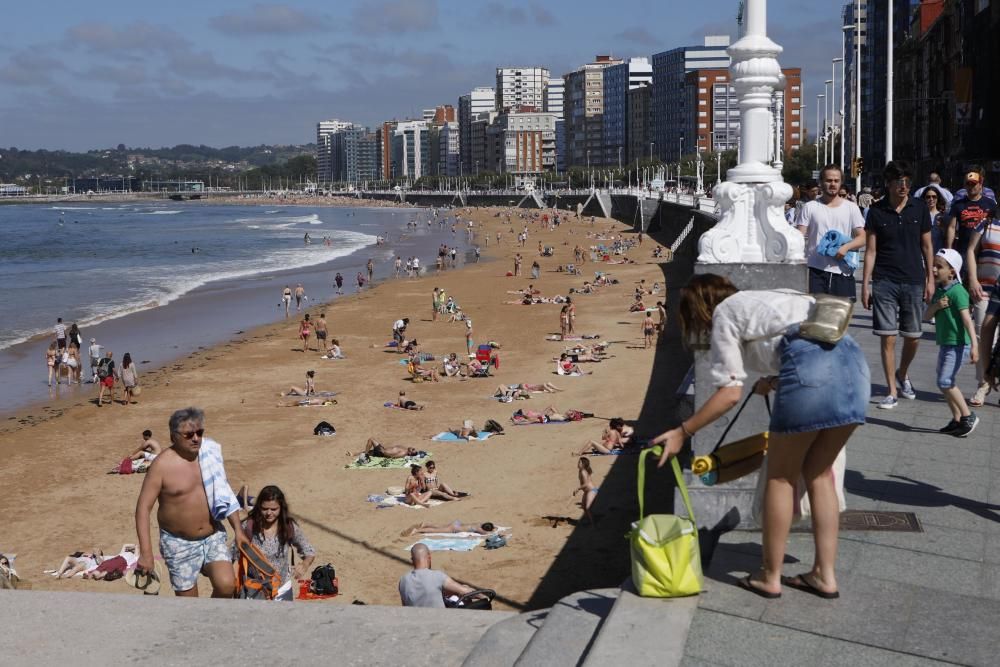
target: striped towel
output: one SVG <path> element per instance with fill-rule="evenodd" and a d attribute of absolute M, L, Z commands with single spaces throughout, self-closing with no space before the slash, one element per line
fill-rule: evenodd
<path fill-rule="evenodd" d="M 208 501 L 210 513 L 215 521 L 222 521 L 232 514 L 240 510 L 240 505 L 227 479 L 220 444 L 210 438 L 204 437 L 199 451 L 198 458 L 203 483 Z"/>

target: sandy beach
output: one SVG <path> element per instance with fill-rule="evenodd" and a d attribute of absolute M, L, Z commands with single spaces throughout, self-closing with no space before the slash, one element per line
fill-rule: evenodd
<path fill-rule="evenodd" d="M 518 609 L 555 602 L 538 592 L 542 581 L 550 591 L 619 584 L 627 573 L 627 545 L 623 535 L 636 510 L 632 492 L 599 504 L 597 526 L 573 526 L 582 515 L 578 502 L 575 451 L 588 439 L 598 439 L 611 416 L 635 421 L 647 398 L 655 351 L 642 349 L 641 314 L 628 312 L 637 280 L 650 285 L 665 278 L 650 238 L 627 254 L 636 264 L 586 263 L 577 277 L 555 269 L 573 261 L 573 247 L 600 244 L 587 233 L 632 233 L 614 220 L 569 220 L 552 232 L 530 222 L 526 248 L 516 248 L 516 234 L 525 222 L 515 214 L 509 226 L 490 209 L 464 210 L 459 215 L 476 222 L 483 263 L 414 279 L 385 280 L 372 289 L 307 309 L 313 318 L 325 311 L 331 337 L 339 338 L 347 359 L 322 360 L 319 352 L 300 352 L 296 318 L 262 327 L 143 375 L 143 392 L 136 405 L 95 407 L 96 390 L 73 401 L 35 406 L 7 422 L 0 435 L 3 528 L 0 550 L 17 553 L 16 570 L 34 589 L 134 593 L 126 584 L 53 579 L 41 571 L 57 566 L 67 553 L 96 546 L 111 554 L 135 538 L 133 511 L 142 476 L 105 474 L 139 443 L 141 430 L 149 428 L 161 443 L 168 445 L 167 420 L 173 410 L 193 404 L 206 410 L 206 433 L 222 444 L 232 487 L 246 483 L 254 493 L 267 483 L 285 490 L 293 512 L 317 551 L 316 564 L 333 563 L 341 584 L 341 596 L 323 603 L 399 604 L 396 581 L 408 568 L 407 546 L 416 540 L 399 534 L 417 522 L 488 521 L 512 528 L 508 546 L 495 551 L 435 552 L 433 565 L 460 581 L 499 591 L 497 608 Z M 399 355 L 386 346 L 394 319 L 410 317 L 409 335 L 434 356 L 465 352 L 465 324 L 431 320 L 431 290 L 443 287 L 473 320 L 475 342 L 498 341 L 501 366 L 492 377 L 413 384 Z M 377 508 L 365 498 L 404 483 L 406 471 L 344 469 L 368 437 L 429 451 L 438 465 L 440 479 L 472 497 L 427 509 Z M 591 376 L 557 377 L 553 360 L 565 345 L 545 338 L 559 330 L 559 304 L 503 305 L 531 282 L 544 296 L 565 295 L 602 269 L 620 281 L 590 295 L 573 295 L 577 307 L 576 330 L 611 342 L 611 359 L 582 365 Z M 336 406 L 279 408 L 279 393 L 302 383 L 308 369 L 315 369 L 317 389 L 338 392 Z M 564 424 L 513 426 L 508 419 L 516 408 L 540 410 L 549 405 L 596 414 L 595 418 Z M 429 436 L 472 419 L 479 427 L 489 417 L 505 425 L 507 433 L 482 442 L 431 442 Z M 498 384 L 552 382 L 565 390 L 507 404 L 490 399 Z M 427 409 L 418 412 L 384 408 L 402 390 Z M 592 457 L 595 483 L 599 485 L 618 456 Z M 315 437 L 312 429 L 322 419 L 336 425 L 335 437 Z M 516 251 L 524 257 L 522 277 L 506 277 Z M 538 242 L 556 249 L 553 257 L 539 257 Z M 542 277 L 530 280 L 530 265 L 538 260 Z M 575 553 L 565 554 L 566 541 L 575 530 Z M 210 592 L 207 580 L 201 579 L 201 594 Z M 648 297 L 648 307 L 666 295 Z"/>

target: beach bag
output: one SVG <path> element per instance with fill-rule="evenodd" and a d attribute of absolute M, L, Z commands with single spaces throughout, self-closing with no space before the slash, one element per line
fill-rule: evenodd
<path fill-rule="evenodd" d="M 493 534 L 486 538 L 484 545 L 484 548 L 490 550 L 501 548 L 507 545 L 507 538 L 498 534 Z"/>
<path fill-rule="evenodd" d="M 250 541 L 243 544 L 238 545 L 239 554 L 236 597 L 241 599 L 264 600 L 270 601 L 275 599 L 281 584 L 281 576 L 260 549 Z"/>
<path fill-rule="evenodd" d="M 799 326 L 799 334 L 804 338 L 817 342 L 835 345 L 847 332 L 853 313 L 854 301 L 846 298 L 823 294 L 814 295 L 815 304 L 808 317 Z"/>
<path fill-rule="evenodd" d="M 332 436 L 336 434 L 336 430 L 333 425 L 326 421 L 320 421 L 314 429 L 314 436 Z"/>
<path fill-rule="evenodd" d="M 670 598 L 694 595 L 701 592 L 703 583 L 697 527 L 695 523 L 687 489 L 676 457 L 672 457 L 670 463 L 687 512 L 688 518 L 671 515 L 657 515 L 643 516 L 646 458 L 651 454 L 657 457 L 663 453 L 662 445 L 644 450 L 639 456 L 638 469 L 638 483 L 639 517 L 626 537 L 630 543 L 632 579 L 637 593 L 644 597 Z"/>
<path fill-rule="evenodd" d="M 335 582 L 336 577 L 334 568 L 330 563 L 314 568 L 311 577 L 310 592 L 317 595 L 334 595 L 338 593 L 338 588 Z"/>
<path fill-rule="evenodd" d="M 478 610 L 492 610 L 492 602 L 496 595 L 495 591 L 491 589 L 479 589 L 459 597 L 457 600 L 445 599 L 445 607 L 451 609 Z"/>
<path fill-rule="evenodd" d="M 485 423 L 482 430 L 488 432 L 496 434 L 503 434 L 504 430 L 503 426 L 494 420 L 489 418 Z"/>

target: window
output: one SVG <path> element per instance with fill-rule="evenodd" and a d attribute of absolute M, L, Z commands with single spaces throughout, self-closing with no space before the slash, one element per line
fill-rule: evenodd
<path fill-rule="evenodd" d="M 795 116 L 799 116 L 800 114 L 800 110 L 798 109 L 792 109 L 792 115 Z"/>
<path fill-rule="evenodd" d="M 792 133 L 791 137 L 794 139 L 796 139 L 800 138 L 800 133 Z"/>
<path fill-rule="evenodd" d="M 800 103 L 800 98 L 798 97 L 794 97 L 790 99 L 793 104 L 797 103 Z"/>
<path fill-rule="evenodd" d="M 707 77 L 703 76 L 700 76 L 698 80 L 700 81 L 698 82 L 705 82 L 707 81 Z"/>
<path fill-rule="evenodd" d="M 707 106 L 708 103 L 707 100 L 699 100 L 699 106 Z"/>
<path fill-rule="evenodd" d="M 792 121 L 791 124 L 792 127 L 799 127 L 800 125 L 799 121 Z"/>
<path fill-rule="evenodd" d="M 707 115 L 708 115 L 706 111 L 699 111 L 699 114 L 698 112 L 699 117 L 707 117 Z"/>
<path fill-rule="evenodd" d="M 698 125 L 699 129 L 707 129 L 707 123 L 699 123 Z"/>
<path fill-rule="evenodd" d="M 800 86 L 796 85 L 794 85 L 791 87 L 791 91 L 794 92 L 799 92 L 800 90 Z"/>

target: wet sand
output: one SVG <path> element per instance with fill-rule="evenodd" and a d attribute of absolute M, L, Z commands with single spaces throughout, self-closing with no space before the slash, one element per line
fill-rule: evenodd
<path fill-rule="evenodd" d="M 575 449 L 599 435 L 611 416 L 636 419 L 649 384 L 654 351 L 641 349 L 640 313 L 628 313 L 635 282 L 663 280 L 650 239 L 629 253 L 637 265 L 584 264 L 582 276 L 554 272 L 558 265 L 572 262 L 572 246 L 599 244 L 586 233 L 626 228 L 608 219 L 591 223 L 571 220 L 552 232 L 530 223 L 527 248 L 514 248 L 520 219 L 507 226 L 492 210 L 462 211 L 478 223 L 478 239 L 491 235 L 482 264 L 416 279 L 391 280 L 327 306 L 309 306 L 313 317 L 325 308 L 331 337 L 340 338 L 347 360 L 321 360 L 318 352 L 299 352 L 296 318 L 253 329 L 233 340 L 199 351 L 144 377 L 139 404 L 95 407 L 96 388 L 70 403 L 34 406 L 8 422 L 0 437 L 3 529 L 0 550 L 18 553 L 18 573 L 36 589 L 135 593 L 122 582 L 57 581 L 41 573 L 72 551 L 96 547 L 115 554 L 123 542 L 135 542 L 133 511 L 142 475 L 122 476 L 104 474 L 138 444 L 140 432 L 147 427 L 165 444 L 167 419 L 174 409 L 194 404 L 206 410 L 208 434 L 222 443 L 232 485 L 248 484 L 254 494 L 264 484 L 280 485 L 317 552 L 316 564 L 331 562 L 337 570 L 343 594 L 329 603 L 397 604 L 396 579 L 409 568 L 405 547 L 415 540 L 399 533 L 416 522 L 487 521 L 513 528 L 509 546 L 496 551 L 435 552 L 433 565 L 457 579 L 500 592 L 500 608 L 524 608 L 545 576 L 575 577 L 572 567 L 556 575 L 548 571 L 579 517 Z M 431 289 L 442 286 L 472 317 L 476 342 L 496 341 L 502 344 L 500 369 L 490 378 L 411 384 L 400 356 L 384 346 L 395 318 L 410 317 L 410 335 L 434 355 L 465 351 L 465 323 L 431 322 Z M 428 509 L 376 508 L 365 497 L 404 483 L 405 470 L 346 470 L 347 451 L 357 452 L 369 437 L 432 451 L 442 480 L 472 497 Z M 548 297 L 582 285 L 597 270 L 605 270 L 622 282 L 592 295 L 577 295 L 576 331 L 599 334 L 611 342 L 611 360 L 583 365 L 593 375 L 558 378 L 552 360 L 564 345 L 544 338 L 558 331 L 560 305 L 501 305 L 531 281 Z M 593 551 L 578 554 L 582 564 L 608 561 L 606 585 L 617 585 L 627 573 L 619 571 L 626 544 L 620 528 L 635 500 L 623 497 L 619 516 L 603 517 L 593 531 Z M 338 391 L 337 406 L 278 408 L 280 392 L 301 384 L 308 369 L 315 369 L 317 389 Z M 508 418 L 518 407 L 540 410 L 549 405 L 595 413 L 598 417 L 568 424 L 514 427 Z M 473 443 L 437 443 L 429 435 L 458 426 L 467 418 L 480 425 L 489 417 L 505 425 L 508 434 Z M 552 382 L 565 390 L 506 405 L 489 399 L 498 383 Z M 384 408 L 401 390 L 427 408 L 419 413 Z M 616 457 L 594 457 L 594 481 L 599 485 Z M 522 252 L 525 277 L 506 278 L 514 252 Z M 334 437 L 313 437 L 313 427 L 323 419 L 336 425 Z M 538 257 L 537 242 L 556 247 L 555 257 Z M 527 276 L 535 259 L 542 265 L 542 277 L 533 281 Z M 208 594 L 208 581 L 201 579 L 201 594 Z M 574 521 L 554 521 L 544 517 L 568 517 Z"/>

